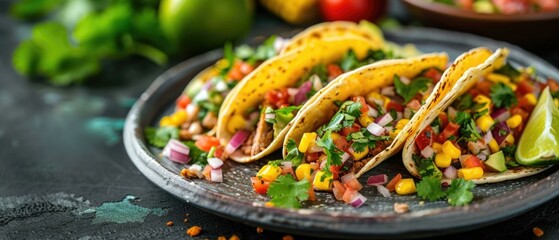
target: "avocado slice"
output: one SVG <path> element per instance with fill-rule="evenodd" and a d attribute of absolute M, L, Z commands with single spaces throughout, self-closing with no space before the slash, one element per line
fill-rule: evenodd
<path fill-rule="evenodd" d="M 490 170 L 494 172 L 505 172 L 507 169 L 505 162 L 505 157 L 502 151 L 498 151 L 498 152 L 491 154 L 488 159 L 484 162 L 484 165 Z"/>

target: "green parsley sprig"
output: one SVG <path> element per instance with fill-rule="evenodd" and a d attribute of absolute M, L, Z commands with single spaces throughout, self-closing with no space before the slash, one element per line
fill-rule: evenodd
<path fill-rule="evenodd" d="M 296 181 L 291 174 L 286 174 L 278 177 L 275 181 L 270 184 L 267 194 L 271 199 L 273 206 L 283 208 L 301 208 L 301 202 L 308 200 L 309 196 L 309 192 L 311 185 L 305 178 L 300 181 Z"/>
<path fill-rule="evenodd" d="M 434 201 L 446 198 L 449 204 L 453 206 L 461 206 L 469 204 L 473 199 L 473 194 L 471 191 L 476 185 L 471 181 L 458 178 L 452 180 L 450 187 L 447 188 L 446 191 L 442 189 L 441 182 L 440 178 L 432 177 L 423 177 L 421 182 L 417 184 L 417 192 L 419 197 L 425 200 Z"/>

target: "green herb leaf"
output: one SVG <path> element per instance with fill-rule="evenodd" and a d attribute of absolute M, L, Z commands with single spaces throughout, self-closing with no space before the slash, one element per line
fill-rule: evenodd
<path fill-rule="evenodd" d="M 461 127 L 460 128 L 460 134 L 461 138 L 465 139 L 468 141 L 474 141 L 474 142 L 482 138 L 482 137 L 477 128 L 474 120 L 470 114 L 471 113 L 465 112 L 457 112 L 455 120 Z"/>
<path fill-rule="evenodd" d="M 189 163 L 190 164 L 197 164 L 201 166 L 204 166 L 208 164 L 207 161 L 208 152 L 206 152 L 202 150 L 196 146 L 194 141 L 184 141 L 183 143 L 189 147 L 189 156 L 191 159 Z"/>
<path fill-rule="evenodd" d="M 147 127 L 144 131 L 145 137 L 148 143 L 153 146 L 159 148 L 164 148 L 167 144 L 170 139 L 178 139 L 179 135 L 179 129 L 175 127 L 163 127 L 157 128 L 151 127 Z"/>
<path fill-rule="evenodd" d="M 278 177 L 275 181 L 271 183 L 269 188 L 267 194 L 271 199 L 272 204 L 276 207 L 285 208 L 301 208 L 301 202 L 307 200 L 309 197 L 308 193 L 311 185 L 306 179 L 300 181 L 296 181 L 291 174 L 286 174 Z"/>
<path fill-rule="evenodd" d="M 317 142 L 317 146 L 319 146 L 323 148 L 327 156 L 327 160 L 326 165 L 324 168 L 328 174 L 329 172 L 329 166 L 338 166 L 342 165 L 341 156 L 343 153 L 341 150 L 336 147 L 331 136 L 331 131 L 327 131 L 322 138 L 317 139 L 316 144 Z"/>
<path fill-rule="evenodd" d="M 441 179 L 443 176 L 442 172 L 437 168 L 432 157 L 427 159 L 413 153 L 412 157 L 418 169 L 419 173 L 422 178 L 429 177 L 433 177 L 439 179 Z"/>
<path fill-rule="evenodd" d="M 520 71 L 519 71 L 507 62 L 502 68 L 495 70 L 495 73 L 497 73 L 505 75 L 511 78 L 515 78 L 519 76 L 520 76 Z"/>
<path fill-rule="evenodd" d="M 448 203 L 453 206 L 461 206 L 469 204 L 473 199 L 473 193 L 470 191 L 475 187 L 475 183 L 471 181 L 458 178 L 452 181 L 450 186 L 447 190 L 447 195 Z"/>
<path fill-rule="evenodd" d="M 345 53 L 340 63 L 340 66 L 344 72 L 357 68 L 359 64 L 359 61 L 353 50 L 349 50 L 349 51 Z"/>
<path fill-rule="evenodd" d="M 11 5 L 10 10 L 10 14 L 15 17 L 19 19 L 26 20 L 35 20 L 45 16 L 57 8 L 62 2 L 62 0 L 21 0 Z"/>
<path fill-rule="evenodd" d="M 394 75 L 394 82 L 395 90 L 397 94 L 404 98 L 404 104 L 405 104 L 412 100 L 417 93 L 421 91 L 426 91 L 428 88 L 428 83 L 429 85 L 432 81 L 431 79 L 423 77 L 419 77 L 411 81 L 409 85 L 404 84 L 400 79 L 400 77 L 396 75 Z"/>
<path fill-rule="evenodd" d="M 417 184 L 417 190 L 418 196 L 425 200 L 431 201 L 435 201 L 444 198 L 446 195 L 444 191 L 442 190 L 441 185 L 441 180 L 438 178 L 428 176 L 430 177 L 423 177 L 421 181 Z"/>
<path fill-rule="evenodd" d="M 459 111 L 464 111 L 470 109 L 473 105 L 474 104 L 472 95 L 468 93 L 466 93 L 458 98 L 453 104 L 455 108 Z"/>
<path fill-rule="evenodd" d="M 301 153 L 298 149 L 297 145 L 293 139 L 288 139 L 286 146 L 287 150 L 287 154 L 285 158 L 286 161 L 290 161 L 292 162 L 292 166 L 295 167 L 299 166 L 302 162 L 303 161 L 304 153 Z"/>
<path fill-rule="evenodd" d="M 503 83 L 500 82 L 490 87 L 490 96 L 494 105 L 499 108 L 502 107 L 509 107 L 512 105 L 517 103 L 517 100 L 513 90 L 508 86 Z"/>

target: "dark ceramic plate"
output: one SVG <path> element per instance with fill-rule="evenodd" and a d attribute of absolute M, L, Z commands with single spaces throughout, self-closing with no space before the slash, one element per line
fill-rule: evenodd
<path fill-rule="evenodd" d="M 305 205 L 302 209 L 296 210 L 262 207 L 268 199 L 253 192 L 249 178 L 268 160 L 280 158 L 280 154 L 276 153 L 257 163 L 242 165 L 228 161 L 224 170 L 224 183 L 216 184 L 201 180 L 191 180 L 182 178 L 179 174 L 181 166 L 160 157 L 160 151 L 149 147 L 144 140 L 143 129 L 157 122 L 163 114 L 170 113 L 173 109 L 173 102 L 187 84 L 198 72 L 214 63 L 221 55 L 221 51 L 213 51 L 188 60 L 169 70 L 158 78 L 140 98 L 128 115 L 124 131 L 124 141 L 127 152 L 134 163 L 143 174 L 161 188 L 191 204 L 216 214 L 246 223 L 280 231 L 324 237 L 361 238 L 389 238 L 429 236 L 461 231 L 476 228 L 516 216 L 543 203 L 559 194 L 559 173 L 555 167 L 532 177 L 495 184 L 481 185 L 475 188 L 474 193 L 475 197 L 471 205 L 464 207 L 451 207 L 444 201 L 422 203 L 416 196 L 394 196 L 385 199 L 373 187 L 366 187 L 361 191 L 367 198 L 365 205 L 356 209 L 341 202 L 336 201 L 330 193 L 317 193 L 318 202 Z M 474 47 L 485 46 L 494 49 L 505 46 L 511 49 L 510 62 L 525 66 L 534 66 L 542 76 L 559 79 L 559 72 L 543 60 L 514 46 L 467 34 L 423 28 L 411 28 L 386 33 L 387 39 L 399 43 L 414 43 L 422 52 L 445 51 L 453 58 Z M 385 173 L 391 176 L 401 173 L 410 178 L 401 162 L 401 157 L 396 155 L 368 173 L 369 175 Z M 396 214 L 393 210 L 393 204 L 398 203 L 409 203 L 410 212 L 405 214 Z"/>

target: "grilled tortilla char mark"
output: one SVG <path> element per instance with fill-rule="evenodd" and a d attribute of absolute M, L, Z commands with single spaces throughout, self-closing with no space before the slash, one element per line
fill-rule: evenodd
<path fill-rule="evenodd" d="M 256 128 L 251 151 L 251 155 L 253 156 L 259 153 L 268 147 L 271 143 L 273 139 L 273 129 L 270 124 L 267 123 L 265 118 L 266 114 L 262 111 Z M 270 105 L 265 102 L 262 109 L 265 109 Z"/>

